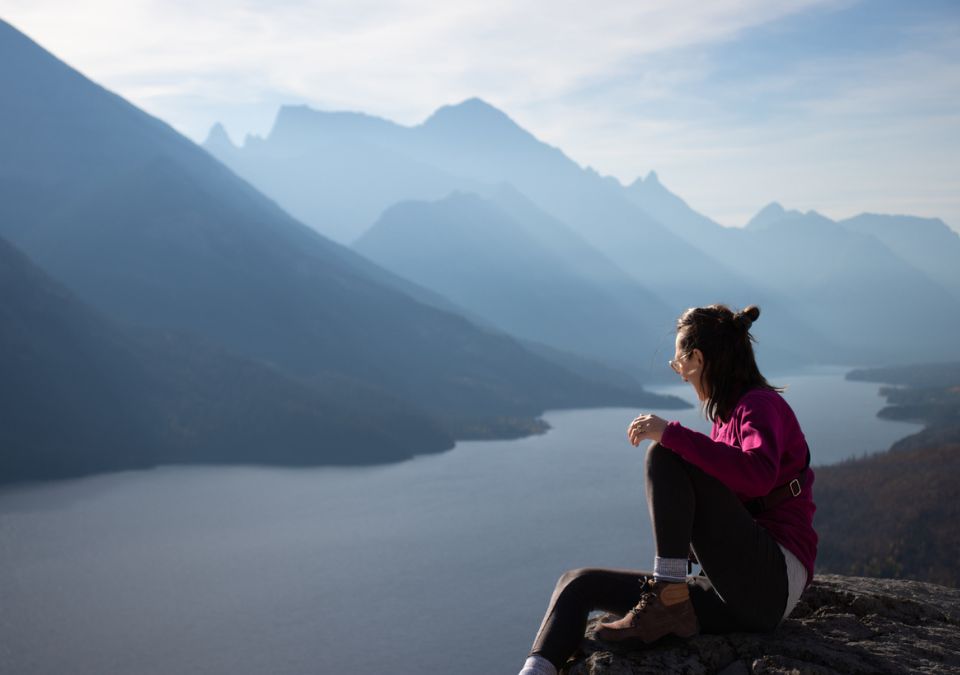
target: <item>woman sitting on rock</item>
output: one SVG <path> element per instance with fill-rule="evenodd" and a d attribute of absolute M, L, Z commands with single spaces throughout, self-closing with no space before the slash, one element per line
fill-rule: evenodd
<path fill-rule="evenodd" d="M 651 414 L 641 414 L 628 426 L 627 436 L 634 447 L 644 440 L 653 440 L 646 454 L 646 492 L 656 549 L 653 572 L 592 568 L 570 570 L 560 577 L 521 675 L 555 674 L 582 643 L 589 611 L 598 608 L 624 617 L 598 626 L 596 638 L 607 641 L 635 639 L 648 643 L 670 634 L 686 638 L 701 633 L 773 630 L 790 613 L 812 577 L 818 539 L 812 525 L 815 506 L 812 497 L 813 472 L 809 467 L 809 450 L 796 416 L 777 389 L 769 384 L 756 366 L 749 329 L 760 313 L 755 305 L 735 314 L 724 305 L 688 309 L 678 320 L 674 357 L 669 366 L 693 387 L 713 425 L 710 437 Z M 701 575 L 688 577 L 688 558 L 701 564 Z"/>

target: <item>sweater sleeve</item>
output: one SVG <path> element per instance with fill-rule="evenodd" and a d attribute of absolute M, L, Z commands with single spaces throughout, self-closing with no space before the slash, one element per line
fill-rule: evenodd
<path fill-rule="evenodd" d="M 775 408 L 767 401 L 754 401 L 740 408 L 739 423 L 739 447 L 715 440 L 703 434 L 684 427 L 678 422 L 669 422 L 662 435 L 661 444 L 673 451 L 708 474 L 720 480 L 735 492 L 748 499 L 768 494 L 776 485 L 783 448 Z"/>

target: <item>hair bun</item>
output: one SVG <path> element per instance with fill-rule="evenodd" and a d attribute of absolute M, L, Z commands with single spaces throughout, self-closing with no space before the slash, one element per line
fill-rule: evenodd
<path fill-rule="evenodd" d="M 760 312 L 759 307 L 752 305 L 739 312 L 735 313 L 734 320 L 743 330 L 749 330 L 753 323 L 759 318 Z"/>

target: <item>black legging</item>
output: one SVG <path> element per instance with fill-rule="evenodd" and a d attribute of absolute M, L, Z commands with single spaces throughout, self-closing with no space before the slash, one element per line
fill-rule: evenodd
<path fill-rule="evenodd" d="M 660 444 L 653 443 L 646 454 L 647 499 L 658 556 L 686 559 L 691 545 L 705 575 L 689 577 L 690 596 L 703 633 L 723 633 L 737 631 L 762 632 L 773 630 L 781 621 L 788 597 L 788 583 L 783 553 L 765 528 L 761 527 L 728 487 Z M 530 653 L 539 654 L 550 661 L 558 670 L 583 641 L 588 614 L 594 608 L 620 615 L 624 614 L 639 601 L 641 592 L 639 576 L 653 574 L 645 571 L 589 568 L 566 571 L 558 581 Z"/>

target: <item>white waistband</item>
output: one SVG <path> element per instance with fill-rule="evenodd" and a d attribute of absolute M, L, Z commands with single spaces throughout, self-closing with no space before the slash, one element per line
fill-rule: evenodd
<path fill-rule="evenodd" d="M 805 567 L 794 554 L 782 545 L 778 543 L 778 545 L 784 554 L 788 581 L 788 597 L 783 619 L 786 619 L 797 603 L 806 584 L 808 574 Z"/>

